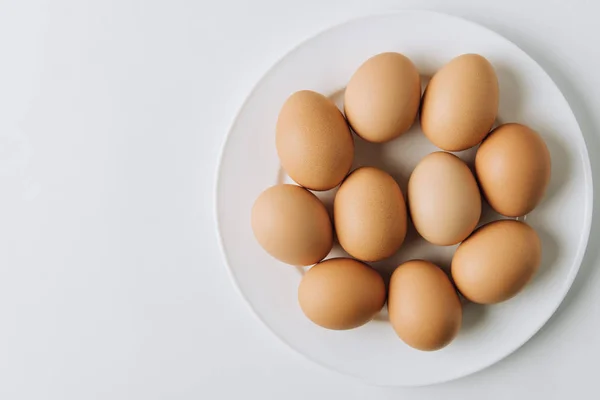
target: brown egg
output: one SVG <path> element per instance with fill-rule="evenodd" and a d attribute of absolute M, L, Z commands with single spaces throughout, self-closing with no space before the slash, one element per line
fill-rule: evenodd
<path fill-rule="evenodd" d="M 389 289 L 388 307 L 390 322 L 397 335 L 408 345 L 419 350 L 430 351 L 441 349 L 450 343 L 456 336 L 461 327 L 462 319 L 462 307 L 457 292 L 444 272 L 435 265 L 427 261 L 419 260 L 413 260 L 400 265 L 392 274 Z"/>
<path fill-rule="evenodd" d="M 510 123 L 499 126 L 486 138 L 477 151 L 475 162 L 475 168 L 481 189 L 488 202 L 495 211 L 506 216 L 515 217 L 525 215 L 532 211 L 543 198 L 550 179 L 551 163 L 549 151 L 542 138 L 533 130 L 521 124 Z"/>
<path fill-rule="evenodd" d="M 406 235 L 407 223 L 406 207 L 403 195 L 398 185 L 390 175 L 383 171 L 373 167 L 364 167 L 356 170 L 350 174 L 340 187 L 334 199 L 334 220 L 336 232 L 341 246 L 352 256 L 364 261 L 377 261 L 391 256 L 400 248 Z"/>
<path fill-rule="evenodd" d="M 468 237 L 474 230 L 481 215 L 481 198 L 475 178 L 466 164 L 457 157 L 449 153 L 441 152 L 434 152 L 423 158 L 416 167 L 410 177 L 408 185 L 408 200 L 411 217 L 414 225 L 419 234 L 429 242 L 438 245 L 454 245 Z"/>
<path fill-rule="evenodd" d="M 421 93 L 420 76 L 415 66 L 407 57 L 398 53 L 389 52 L 377 55 L 369 59 L 359 67 L 350 80 L 345 91 L 344 106 L 346 116 L 354 131 L 365 140 L 378 143 L 390 141 L 405 132 L 412 126 L 418 111 Z"/>
<path fill-rule="evenodd" d="M 277 259 L 285 263 L 298 266 L 305 266 L 314 264 L 322 260 L 331 251 L 333 240 L 333 233 L 330 218 L 325 207 L 316 196 L 304 188 L 294 185 L 283 184 L 274 186 L 264 191 L 255 201 L 251 214 L 251 223 L 254 234 L 260 245 L 270 254 Z"/>
<path fill-rule="evenodd" d="M 312 91 L 304 90 L 292 94 L 287 100 L 280 111 L 276 127 L 276 147 L 283 168 L 294 181 L 308 189 L 321 191 L 330 189 L 338 185 L 348 173 L 352 165 L 354 154 L 354 142 L 349 128 L 342 114 L 333 102 L 321 94 Z"/>
<path fill-rule="evenodd" d="M 324 261 L 309 269 L 301 281 L 298 291 L 298 298 L 301 309 L 308 318 L 316 324 L 329 329 L 342 330 L 354 328 L 362 325 L 371 320 L 381 309 L 385 303 L 386 295 L 385 285 L 383 279 L 374 269 L 359 261 L 347 258 L 338 258 Z"/>
<path fill-rule="evenodd" d="M 426 88 L 422 101 L 420 121 L 423 132 L 434 145 L 446 151 L 458 151 L 467 149 L 480 143 L 489 132 L 493 125 L 498 111 L 499 99 L 499 85 L 494 69 L 487 59 L 477 54 L 465 54 L 453 59 L 434 75 Z"/>
<path fill-rule="evenodd" d="M 541 260 L 541 242 L 535 230 L 524 223 L 514 220 L 500 220 L 481 227 L 459 246 L 452 260 L 451 273 L 458 290 L 468 299 L 476 303 L 485 304 L 492 304 L 501 302 L 511 298 L 523 289 L 537 271 Z"/>

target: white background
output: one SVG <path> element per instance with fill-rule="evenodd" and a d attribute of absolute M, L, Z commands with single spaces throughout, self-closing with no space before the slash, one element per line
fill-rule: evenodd
<path fill-rule="evenodd" d="M 447 384 L 411 389 L 370 387 L 315 366 L 283 345 L 253 317 L 229 280 L 217 242 L 214 213 L 214 190 L 217 161 L 228 127 L 248 92 L 269 66 L 299 42 L 332 25 L 360 15 L 398 8 L 426 8 L 466 17 L 495 30 L 523 48 L 551 75 L 572 106 L 586 139 L 596 180 L 600 175 L 600 66 L 598 8 L 596 1 L 320 1 L 242 1 L 164 0 L 32 1 L 0 0 L 0 398 L 5 400 L 172 399 L 262 398 L 267 399 L 483 399 L 597 399 L 600 349 L 600 224 L 596 218 L 584 264 L 567 299 L 544 329 L 520 350 L 487 370 Z M 596 210 L 600 209 L 600 193 L 596 189 Z"/>

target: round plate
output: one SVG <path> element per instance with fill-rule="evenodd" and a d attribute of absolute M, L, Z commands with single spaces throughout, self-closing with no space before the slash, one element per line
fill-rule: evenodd
<path fill-rule="evenodd" d="M 303 43 L 278 62 L 255 87 L 237 116 L 223 150 L 217 186 L 217 217 L 223 249 L 231 276 L 245 300 L 268 328 L 291 347 L 315 362 L 336 371 L 380 385 L 424 385 L 451 380 L 485 368 L 513 352 L 535 334 L 552 315 L 566 294 L 579 268 L 589 235 L 592 211 L 592 176 L 585 143 L 572 111 L 557 87 L 537 63 L 511 42 L 480 26 L 455 17 L 430 12 L 408 11 L 358 19 L 330 29 Z M 356 68 L 371 56 L 384 51 L 402 52 L 415 63 L 425 80 L 452 58 L 463 53 L 478 53 L 487 57 L 496 69 L 500 85 L 499 123 L 516 122 L 527 124 L 542 135 L 551 151 L 552 177 L 545 199 L 525 220 L 539 232 L 544 250 L 540 270 L 530 285 L 512 300 L 491 307 L 465 304 L 463 327 L 454 342 L 438 352 L 421 352 L 410 348 L 397 338 L 383 311 L 373 322 L 351 331 L 330 331 L 314 325 L 303 315 L 297 303 L 297 288 L 303 272 L 274 260 L 255 242 L 250 225 L 250 212 L 254 201 L 264 189 L 287 179 L 281 171 L 275 147 L 275 124 L 279 110 L 286 98 L 295 91 L 308 88 L 330 96 L 341 106 L 343 89 Z M 436 148 L 427 141 L 417 124 L 398 139 L 384 145 L 369 144 L 355 137 L 356 151 L 355 165 L 373 165 L 391 172 L 406 194 L 407 179 L 417 162 Z M 372 265 L 386 275 L 402 261 L 413 258 L 426 258 L 447 269 L 455 247 L 430 246 L 411 229 L 405 243 L 395 257 Z M 458 155 L 470 162 L 475 154 L 473 149 Z M 319 194 L 327 204 L 331 202 L 332 192 Z M 488 210 L 483 220 L 495 218 Z M 342 254 L 340 248 L 334 248 L 332 255 Z"/>

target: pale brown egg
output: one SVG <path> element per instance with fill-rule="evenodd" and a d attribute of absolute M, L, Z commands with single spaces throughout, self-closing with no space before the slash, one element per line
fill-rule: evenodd
<path fill-rule="evenodd" d="M 453 59 L 434 75 L 428 85 L 423 96 L 420 116 L 421 128 L 428 139 L 436 146 L 447 151 L 458 151 L 467 149 L 480 143 L 489 132 L 493 125 L 498 111 L 499 99 L 499 87 L 497 77 L 493 67 L 488 60 L 478 54 L 464 54 Z"/>
<path fill-rule="evenodd" d="M 441 349 L 449 344 L 456 336 L 460 329 L 462 321 L 462 306 L 456 291 L 446 274 L 434 264 L 424 260 L 412 260 L 401 265 L 393 272 L 389 287 L 388 307 L 390 322 L 397 335 L 408 345 L 419 350 L 430 351 Z"/>
<path fill-rule="evenodd" d="M 333 240 L 333 232 L 330 218 L 325 207 L 316 196 L 304 188 L 294 185 L 283 184 L 274 186 L 264 191 L 255 201 L 251 214 L 251 223 L 254 234 L 260 245 L 270 254 L 277 259 L 285 263 L 297 266 L 305 266 L 314 264 L 322 260 L 331 251 Z"/>
<path fill-rule="evenodd" d="M 538 270 L 541 260 L 541 242 L 535 230 L 526 224 L 515 220 L 500 220 L 481 227 L 459 246 L 452 260 L 451 271 L 453 279 L 459 291 L 468 299 L 476 303 L 485 304 L 494 304 L 510 299 L 522 290 Z"/>
<path fill-rule="evenodd" d="M 361 65 L 351 78 L 345 91 L 344 106 L 346 117 L 353 129 L 359 136 L 368 141 L 377 143 L 386 142 L 399 136 L 411 127 L 417 116 L 421 94 L 420 75 L 413 63 L 407 57 L 398 53 L 389 52 L 374 56 Z"/>
<path fill-rule="evenodd" d="M 532 211 L 543 198 L 550 179 L 551 165 L 550 155 L 546 145 L 538 133 L 524 125 L 513 123 L 509 123 L 500 126 L 493 130 L 480 146 L 477 152 L 475 162 L 475 169 L 481 189 L 488 202 L 494 210 L 503 215 L 513 217 L 522 216 Z"/>
<path fill-rule="evenodd" d="M 304 90 L 292 94 L 286 101 L 280 111 L 276 127 L 276 147 L 283 168 L 292 179 L 299 184 L 309 189 L 319 191 L 328 190 L 338 185 L 348 173 L 352 165 L 354 154 L 354 142 L 348 125 L 342 114 L 333 102 L 326 97 L 313 91 Z"/>
<path fill-rule="evenodd" d="M 403 195 L 398 185 L 390 175 L 379 169 L 372 167 L 362 167 L 351 173 L 341 185 L 334 199 L 334 223 L 338 239 L 342 247 L 352 256 L 364 261 L 377 261 L 391 256 L 400 248 L 406 235 L 407 223 L 406 207 Z"/>
<path fill-rule="evenodd" d="M 475 178 L 466 164 L 457 157 L 449 153 L 441 152 L 436 152 L 428 155 L 421 160 L 414 170 L 409 179 L 408 188 L 408 204 L 413 224 L 420 235 L 431 243 L 444 246 L 456 244 L 468 237 L 474 230 L 481 215 L 481 198 Z"/>
<path fill-rule="evenodd" d="M 351 329 L 362 325 L 371 320 L 382 308 L 386 299 L 386 291 L 383 279 L 374 269 L 359 261 L 347 258 L 338 258 L 324 261 L 310 268 L 302 279 L 298 291 L 298 299 L 301 309 L 308 318 L 316 324 L 329 329 L 340 330 Z"/>

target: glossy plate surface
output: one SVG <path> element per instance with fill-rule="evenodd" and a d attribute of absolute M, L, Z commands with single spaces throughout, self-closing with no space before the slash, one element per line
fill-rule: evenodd
<path fill-rule="evenodd" d="M 579 268 L 588 239 L 592 212 L 592 177 L 586 146 L 572 111 L 557 87 L 537 63 L 515 45 L 492 31 L 459 18 L 430 12 L 408 11 L 362 18 L 334 27 L 308 40 L 289 53 L 271 69 L 255 87 L 237 116 L 223 150 L 217 185 L 217 219 L 224 253 L 233 281 L 255 314 L 273 333 L 292 348 L 322 366 L 375 384 L 409 386 L 437 383 L 461 377 L 485 368 L 513 352 L 533 336 L 553 314 L 565 296 Z M 411 349 L 396 337 L 383 311 L 375 320 L 358 329 L 340 332 L 330 331 L 317 327 L 304 317 L 297 303 L 297 288 L 303 271 L 280 263 L 266 254 L 255 241 L 250 226 L 250 211 L 255 198 L 266 188 L 287 179 L 281 171 L 275 148 L 275 124 L 279 110 L 285 99 L 296 90 L 311 89 L 333 97 L 340 107 L 345 85 L 356 68 L 370 56 L 385 51 L 396 51 L 405 54 L 415 63 L 425 80 L 452 58 L 463 53 L 480 53 L 489 59 L 496 69 L 500 84 L 500 105 L 498 122 L 521 122 L 540 132 L 550 149 L 552 160 L 552 179 L 545 199 L 525 220 L 539 232 L 544 249 L 541 269 L 527 289 L 510 301 L 494 306 L 465 305 L 463 326 L 457 340 L 439 352 L 425 353 Z M 385 169 L 396 178 L 405 194 L 408 177 L 418 161 L 436 148 L 424 138 L 417 122 L 408 133 L 385 145 L 370 144 L 356 138 L 356 165 L 372 165 Z M 395 257 L 373 265 L 387 275 L 402 261 L 413 258 L 425 258 L 447 268 L 455 247 L 442 248 L 426 244 L 411 228 L 405 245 Z M 474 150 L 459 153 L 464 160 L 473 161 Z M 320 194 L 326 203 L 331 201 L 332 192 Z M 488 210 L 483 220 L 495 218 Z M 344 254 L 335 247 L 331 255 Z"/>

